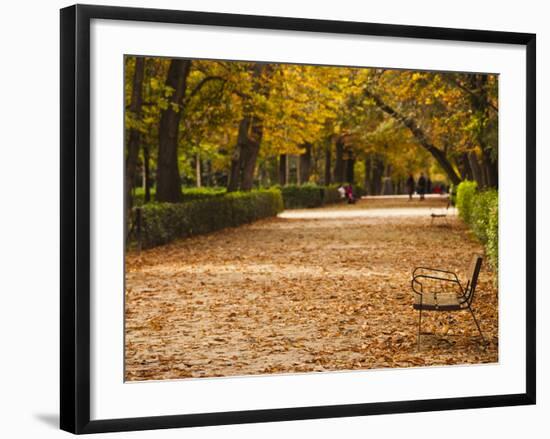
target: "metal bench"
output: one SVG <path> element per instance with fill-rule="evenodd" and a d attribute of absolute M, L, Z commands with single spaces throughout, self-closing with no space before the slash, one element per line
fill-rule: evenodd
<path fill-rule="evenodd" d="M 438 214 L 434 213 L 431 213 L 431 223 L 429 224 L 433 225 L 434 219 L 439 218 L 445 218 L 446 221 L 447 214 L 445 213 Z"/>
<path fill-rule="evenodd" d="M 466 310 L 470 312 L 483 341 L 486 341 L 471 307 L 473 300 L 482 263 L 482 255 L 475 254 L 472 258 L 470 266 L 470 275 L 465 287 L 461 284 L 456 274 L 450 271 L 425 267 L 418 267 L 414 269 L 411 283 L 413 291 L 416 294 L 413 308 L 419 311 L 418 336 L 418 349 L 420 349 L 420 339 L 421 331 L 422 311 L 461 311 Z M 454 292 L 442 292 L 424 291 L 426 281 L 430 282 L 435 281 L 452 283 L 458 286 L 458 291 Z"/>
<path fill-rule="evenodd" d="M 449 209 L 451 206 L 451 197 L 450 193 L 447 197 L 447 204 L 444 212 L 440 210 L 440 213 L 437 213 L 431 212 L 430 217 L 431 215 L 431 220 L 430 225 L 433 225 L 434 221 L 434 219 L 440 218 L 444 218 L 445 219 L 445 223 L 448 224 L 447 217 Z"/>

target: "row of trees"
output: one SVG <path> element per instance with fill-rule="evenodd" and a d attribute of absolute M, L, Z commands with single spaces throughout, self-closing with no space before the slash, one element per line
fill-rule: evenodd
<path fill-rule="evenodd" d="M 319 182 L 325 184 L 349 181 L 365 183 L 371 193 L 379 193 L 383 176 L 403 181 L 410 172 L 437 170 L 451 183 L 456 184 L 465 179 L 477 181 L 480 187 L 498 187 L 498 79 L 496 75 L 413 71 L 370 68 L 355 68 L 128 56 L 125 60 L 126 124 L 126 191 L 131 206 L 130 193 L 141 175 L 148 192 L 155 173 L 157 201 L 181 202 L 182 175 L 191 176 L 197 186 L 206 178 L 208 183 L 225 184 L 229 191 L 247 191 L 260 184 Z"/>

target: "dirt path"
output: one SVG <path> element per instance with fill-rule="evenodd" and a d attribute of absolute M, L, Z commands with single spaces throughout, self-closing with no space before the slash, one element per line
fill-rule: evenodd
<path fill-rule="evenodd" d="M 422 336 L 422 351 L 416 349 L 417 312 L 412 309 L 413 294 L 410 289 L 411 270 L 417 265 L 452 267 L 464 278 L 471 253 L 483 250 L 452 212 L 447 218 L 438 218 L 431 224 L 430 212 L 439 213 L 445 206 L 444 201 L 434 198 L 421 203 L 404 199 L 362 200 L 353 206 L 343 205 L 319 209 L 287 211 L 281 217 L 180 241 L 126 257 L 126 380 L 141 380 L 221 376 L 493 362 L 498 361 L 498 338 L 497 293 L 489 267 L 484 264 L 474 307 L 489 345 L 482 346 L 474 324 L 468 313 L 429 313 L 422 328 L 437 335 Z"/>

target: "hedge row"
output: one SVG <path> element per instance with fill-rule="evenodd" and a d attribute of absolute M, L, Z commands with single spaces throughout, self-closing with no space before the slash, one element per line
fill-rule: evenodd
<path fill-rule="evenodd" d="M 222 187 L 204 187 L 202 188 L 182 188 L 182 194 L 183 202 L 214 197 L 222 195 L 226 192 L 226 188 Z M 144 189 L 140 187 L 135 189 L 133 198 L 135 206 L 140 206 L 145 204 L 145 194 Z M 155 200 L 156 191 L 154 187 L 150 190 L 151 197 L 151 201 Z"/>
<path fill-rule="evenodd" d="M 279 190 L 258 190 L 250 192 L 236 192 L 178 203 L 147 203 L 141 207 L 141 232 L 139 237 L 142 248 L 148 248 L 168 243 L 176 239 L 212 232 L 223 228 L 236 226 L 263 218 L 274 216 L 283 210 L 283 201 Z"/>
<path fill-rule="evenodd" d="M 476 182 L 465 181 L 460 183 L 457 189 L 456 204 L 459 212 L 459 216 L 469 225 L 476 236 L 485 246 L 488 259 L 492 266 L 498 270 L 498 192 L 494 189 L 482 191 L 478 191 Z"/>
<path fill-rule="evenodd" d="M 313 184 L 305 184 L 303 185 L 288 185 L 281 187 L 277 187 L 282 193 L 285 209 L 306 208 L 318 207 L 323 205 L 337 202 L 340 200 L 340 196 L 336 186 L 321 186 Z"/>
<path fill-rule="evenodd" d="M 340 202 L 342 199 L 338 190 L 338 185 L 323 186 L 312 184 L 305 184 L 303 185 L 288 185 L 283 187 L 279 187 L 283 195 L 284 205 L 286 209 L 319 207 L 325 205 Z M 356 197 L 363 195 L 363 191 L 361 189 L 361 193 L 357 193 L 360 188 L 354 189 Z"/>
<path fill-rule="evenodd" d="M 285 209 L 318 207 L 323 205 L 337 202 L 341 199 L 336 186 L 330 186 L 326 187 L 313 184 L 300 185 L 274 186 L 273 188 L 281 191 L 283 198 Z M 183 202 L 222 196 L 226 194 L 226 188 L 220 187 L 206 187 L 202 188 L 182 188 Z M 141 206 L 145 204 L 144 200 L 145 196 L 143 188 L 136 188 L 134 195 L 134 206 Z M 360 196 L 364 193 L 359 187 L 353 191 L 357 192 L 356 196 Z M 151 201 L 154 201 L 155 195 L 155 189 L 151 188 Z"/>

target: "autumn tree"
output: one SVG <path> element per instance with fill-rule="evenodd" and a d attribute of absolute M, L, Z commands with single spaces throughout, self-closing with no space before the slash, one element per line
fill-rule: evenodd
<path fill-rule="evenodd" d="M 129 119 L 127 124 L 128 128 L 125 185 L 125 202 L 127 209 L 131 209 L 132 205 L 132 199 L 131 194 L 136 176 L 136 171 L 141 139 L 141 135 L 139 122 L 141 118 L 142 98 L 145 67 L 145 59 L 142 57 L 136 57 L 133 64 L 134 71 L 131 86 L 131 100 L 128 112 Z M 125 61 L 128 68 L 131 60 L 127 57 Z"/>
<path fill-rule="evenodd" d="M 166 80 L 166 87 L 170 92 L 169 103 L 168 107 L 161 112 L 159 128 L 159 141 L 157 165 L 157 190 L 156 197 L 157 201 L 170 202 L 176 202 L 181 201 L 181 183 L 178 164 L 178 141 L 179 127 L 184 103 L 183 101 L 187 88 L 187 78 L 189 75 L 191 67 L 191 61 L 184 59 L 173 59 L 170 64 Z"/>
<path fill-rule="evenodd" d="M 410 173 L 428 172 L 443 173 L 446 180 L 455 184 L 466 178 L 477 180 L 480 187 L 497 187 L 498 180 L 498 79 L 496 75 L 281 64 L 230 61 L 126 57 L 126 203 L 131 206 L 131 194 L 139 175 L 143 176 L 147 199 L 151 181 L 156 181 L 156 201 L 182 202 L 182 184 L 207 185 L 223 182 L 229 190 L 249 190 L 258 185 L 317 182 L 323 184 L 350 182 L 363 184 L 373 194 L 380 194 L 384 181 L 391 180 L 398 191 L 403 179 Z"/>

